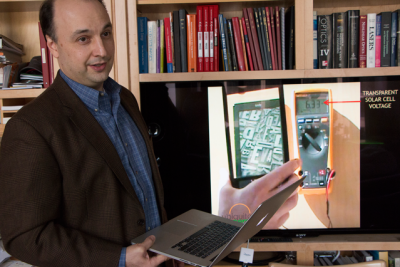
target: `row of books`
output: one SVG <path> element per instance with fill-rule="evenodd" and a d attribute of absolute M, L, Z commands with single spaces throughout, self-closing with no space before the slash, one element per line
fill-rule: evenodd
<path fill-rule="evenodd" d="M 198 5 L 195 14 L 189 14 L 183 9 L 169 13 L 169 17 L 155 21 L 150 21 L 145 17 L 138 17 L 139 69 L 139 73 L 153 73 L 235 71 L 270 70 L 294 69 L 294 6 L 287 9 L 277 7 L 243 8 L 243 18 L 235 17 L 228 19 L 219 13 L 219 5 Z"/>
<path fill-rule="evenodd" d="M 400 251 L 379 251 L 375 250 L 369 251 L 362 250 L 360 251 L 353 251 L 351 255 L 347 256 L 341 256 L 340 254 L 334 255 L 336 254 L 323 253 L 321 254 L 317 252 L 315 253 L 314 262 L 314 266 L 327 266 L 340 265 L 344 265 L 362 262 L 366 262 L 374 260 L 382 260 L 386 262 L 386 267 L 400 267 Z"/>
<path fill-rule="evenodd" d="M 360 10 L 349 10 L 345 12 L 334 13 L 330 15 L 318 15 L 314 10 L 314 69 L 341 68 L 370 68 L 381 67 L 400 66 L 400 9 L 393 12 L 370 13 L 366 15 L 360 15 Z"/>

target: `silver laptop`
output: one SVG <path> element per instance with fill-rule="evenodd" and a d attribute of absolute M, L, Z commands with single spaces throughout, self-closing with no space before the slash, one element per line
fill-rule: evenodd
<path fill-rule="evenodd" d="M 304 177 L 262 203 L 253 213 L 246 223 L 241 223 L 197 210 L 192 209 L 187 212 L 172 219 L 166 223 L 132 240 L 132 244 L 142 243 L 148 236 L 153 235 L 156 237 L 156 241 L 150 249 L 150 251 L 196 266 L 212 266 L 221 260 L 238 247 L 259 232 L 286 200 L 303 181 Z"/>

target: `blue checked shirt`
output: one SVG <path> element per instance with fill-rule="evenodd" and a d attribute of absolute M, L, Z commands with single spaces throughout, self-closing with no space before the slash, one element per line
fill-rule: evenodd
<path fill-rule="evenodd" d="M 71 88 L 79 97 L 107 134 L 116 149 L 131 183 L 145 212 L 146 226 L 147 231 L 159 226 L 161 222 L 156 200 L 151 168 L 145 143 L 142 135 L 134 122 L 128 113 L 120 103 L 120 96 L 121 86 L 109 77 L 103 84 L 105 92 L 101 92 L 78 83 L 70 79 L 60 70 L 60 75 Z M 125 267 L 126 248 L 123 248 L 120 255 L 119 267 Z"/>

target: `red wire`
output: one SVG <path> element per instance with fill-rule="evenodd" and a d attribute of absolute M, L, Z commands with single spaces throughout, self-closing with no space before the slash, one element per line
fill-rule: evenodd
<path fill-rule="evenodd" d="M 329 195 L 329 191 L 330 181 L 331 181 L 333 176 L 335 172 L 334 170 L 331 170 L 329 174 L 328 180 L 327 180 L 326 195 L 326 199 L 328 202 Z"/>

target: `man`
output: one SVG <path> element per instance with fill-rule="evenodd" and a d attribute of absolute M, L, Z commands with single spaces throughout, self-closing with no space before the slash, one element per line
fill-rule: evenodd
<path fill-rule="evenodd" d="M 19 111 L 8 123 L 2 140 L 0 166 L 0 228 L 6 249 L 15 257 L 28 263 L 43 267 L 78 266 L 157 266 L 168 258 L 161 255 L 151 256 L 146 252 L 154 241 L 154 237 L 147 238 L 142 244 L 130 245 L 130 240 L 166 221 L 162 185 L 147 128 L 134 97 L 130 92 L 108 77 L 113 64 L 114 54 L 114 43 L 110 19 L 101 0 L 46 0 L 40 11 L 40 21 L 51 53 L 58 59 L 61 71 L 57 75 L 53 85 L 34 101 Z"/>

